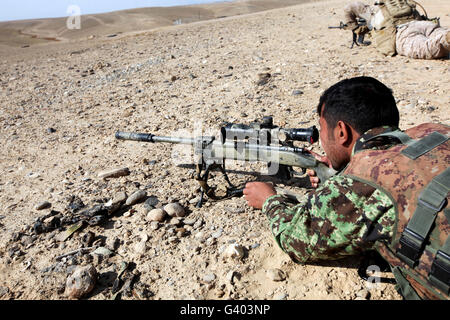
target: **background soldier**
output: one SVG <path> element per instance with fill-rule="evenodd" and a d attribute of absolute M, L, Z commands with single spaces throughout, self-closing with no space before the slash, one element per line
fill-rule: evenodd
<path fill-rule="evenodd" d="M 428 20 L 427 16 L 422 16 L 416 9 L 416 5 L 415 1 L 409 0 L 384 0 L 383 2 L 377 1 L 373 7 L 360 2 L 353 2 L 344 7 L 344 22 L 350 30 L 354 31 L 359 35 L 369 32 L 373 39 L 374 44 L 381 53 L 392 56 L 396 53 L 412 58 L 425 59 L 431 59 L 447 57 L 450 51 L 450 32 L 448 28 L 440 27 L 438 19 Z M 363 19 L 368 22 L 366 28 L 358 26 L 357 18 Z"/>

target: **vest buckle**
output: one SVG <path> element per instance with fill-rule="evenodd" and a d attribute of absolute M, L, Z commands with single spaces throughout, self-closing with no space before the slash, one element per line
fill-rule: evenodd
<path fill-rule="evenodd" d="M 396 252 L 399 257 L 407 264 L 412 268 L 414 268 L 418 261 L 421 255 L 423 246 L 424 240 L 421 236 L 409 229 L 405 228 L 399 241 L 401 246 Z"/>

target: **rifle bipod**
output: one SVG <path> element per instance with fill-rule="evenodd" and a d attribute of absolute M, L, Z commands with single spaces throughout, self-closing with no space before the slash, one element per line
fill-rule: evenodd
<path fill-rule="evenodd" d="M 242 196 L 244 187 L 239 188 L 233 185 L 229 179 L 227 174 L 223 165 L 213 162 L 211 163 L 201 163 L 196 165 L 197 175 L 195 179 L 199 182 L 201 189 L 200 198 L 196 205 L 197 208 L 201 208 L 203 204 L 204 200 L 204 195 L 213 200 L 219 200 L 228 199 L 232 197 L 238 197 Z M 215 169 L 219 169 L 228 185 L 226 187 L 226 191 L 224 195 L 216 195 L 215 191 L 215 187 L 210 187 L 208 184 L 209 172 Z M 201 172 L 204 167 L 204 173 Z"/>

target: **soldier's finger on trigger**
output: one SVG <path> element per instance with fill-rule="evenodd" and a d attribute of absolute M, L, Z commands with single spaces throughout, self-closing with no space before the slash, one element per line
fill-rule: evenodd
<path fill-rule="evenodd" d="M 310 176 L 315 176 L 316 175 L 315 171 L 311 169 L 307 169 L 306 173 Z"/>

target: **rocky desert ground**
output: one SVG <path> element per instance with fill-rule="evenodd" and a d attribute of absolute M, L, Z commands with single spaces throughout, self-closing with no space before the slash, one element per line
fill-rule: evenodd
<path fill-rule="evenodd" d="M 287 127 L 304 127 L 318 124 L 315 110 L 320 94 L 331 85 L 344 78 L 363 75 L 375 77 L 393 89 L 401 114 L 401 128 L 405 129 L 424 122 L 450 123 L 450 64 L 448 59 L 428 61 L 410 59 L 402 56 L 384 57 L 371 46 L 350 48 L 351 32 L 327 29 L 342 20 L 345 0 L 323 0 L 265 11 L 146 30 L 128 30 L 114 37 L 105 36 L 113 30 L 62 41 L 40 41 L 24 47 L 23 43 L 0 46 L 0 169 L 0 299 L 7 299 L 128 299 L 361 299 L 384 300 L 401 299 L 391 283 L 381 283 L 371 289 L 357 274 L 360 257 L 312 265 L 297 265 L 275 245 L 264 214 L 247 206 L 244 198 L 234 198 L 217 202 L 207 201 L 202 208 L 196 208 L 198 185 L 192 178 L 194 167 L 175 165 L 173 145 L 115 140 L 116 130 L 185 136 L 196 133 L 216 133 L 222 122 L 249 123 L 271 114 L 275 123 Z M 420 0 L 430 16 L 440 16 L 442 26 L 450 26 L 450 3 L 446 0 Z M 261 166 L 230 162 L 231 180 L 239 182 L 268 178 L 241 172 L 257 170 Z M 91 291 L 84 296 L 71 285 L 88 280 L 91 275 L 98 281 L 85 284 Z M 304 194 L 306 189 L 278 185 Z M 261 73 L 270 74 L 266 81 L 258 82 Z M 320 146 L 313 146 L 313 150 L 320 152 Z"/>

